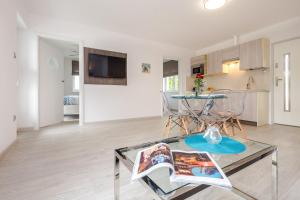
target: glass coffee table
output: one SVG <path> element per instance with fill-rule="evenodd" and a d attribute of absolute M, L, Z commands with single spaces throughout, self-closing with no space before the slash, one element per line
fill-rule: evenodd
<path fill-rule="evenodd" d="M 246 145 L 246 150 L 239 154 L 211 154 L 227 176 L 234 174 L 260 160 L 270 155 L 272 156 L 272 178 L 272 199 L 276 200 L 278 195 L 278 183 L 277 176 L 278 178 L 277 148 L 276 146 L 255 141 L 237 138 L 233 138 Z M 153 172 L 139 180 L 145 187 L 149 188 L 158 199 L 167 199 L 178 200 L 185 199 L 211 186 L 208 185 L 196 185 L 180 183 L 171 183 L 169 179 L 169 169 L 165 168 L 161 168 L 153 171 Z M 119 179 L 120 173 L 119 169 L 120 161 L 131 171 L 132 171 L 137 152 L 155 144 L 163 142 L 168 144 L 172 150 L 195 151 L 195 150 L 186 145 L 183 137 L 174 137 L 159 141 L 147 143 L 131 147 L 120 148 L 115 150 L 114 186 L 114 199 L 119 200 L 120 196 L 119 189 L 120 191 Z M 257 199 L 233 186 L 231 191 L 237 195 L 245 199 Z"/>

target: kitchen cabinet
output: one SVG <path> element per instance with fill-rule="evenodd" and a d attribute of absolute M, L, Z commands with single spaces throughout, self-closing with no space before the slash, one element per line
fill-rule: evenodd
<path fill-rule="evenodd" d="M 245 108 L 243 113 L 239 118 L 244 121 L 253 123 L 259 126 L 265 125 L 269 123 L 269 92 L 265 91 L 248 91 L 245 100 Z"/>
<path fill-rule="evenodd" d="M 220 50 L 221 51 L 216 51 L 208 54 L 207 57 L 207 75 L 211 75 L 216 74 L 223 73 L 223 68 L 222 66 L 223 62 L 222 51 Z"/>
<path fill-rule="evenodd" d="M 239 46 L 236 46 L 228 48 L 222 50 L 222 60 L 223 62 L 235 60 L 238 60 L 240 55 L 240 48 Z"/>
<path fill-rule="evenodd" d="M 240 47 L 239 53 L 240 63 L 240 69 L 243 70 L 247 70 L 264 68 L 268 68 L 269 67 L 269 63 L 270 55 L 269 57 L 270 47 L 270 43 L 268 39 L 264 38 L 260 39 L 241 44 Z"/>

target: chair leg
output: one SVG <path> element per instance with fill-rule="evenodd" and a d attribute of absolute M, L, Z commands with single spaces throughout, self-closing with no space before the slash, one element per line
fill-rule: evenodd
<path fill-rule="evenodd" d="M 164 137 L 169 137 L 172 124 L 172 116 L 169 116 L 167 122 L 165 126 L 164 135 Z"/>
<path fill-rule="evenodd" d="M 232 136 L 236 135 L 235 134 L 234 123 L 234 119 L 232 118 L 231 117 L 230 121 L 232 129 Z"/>
<path fill-rule="evenodd" d="M 182 126 L 187 136 L 189 134 L 188 127 L 187 129 L 186 121 L 185 117 L 180 117 L 181 123 Z"/>
<path fill-rule="evenodd" d="M 179 117 L 178 121 L 179 119 L 178 125 L 179 123 L 179 131 L 181 135 L 184 135 L 185 134 L 183 126 L 183 123 L 181 117 Z"/>
<path fill-rule="evenodd" d="M 237 117 L 236 119 L 237 123 L 240 130 L 244 138 L 247 139 L 247 135 L 245 130 L 243 126 L 241 124 L 239 119 Z"/>
<path fill-rule="evenodd" d="M 202 120 L 201 125 L 198 129 L 198 130 L 196 131 L 201 132 L 205 129 L 205 122 L 203 121 Z"/>
<path fill-rule="evenodd" d="M 223 122 L 222 127 L 222 128 L 224 131 L 226 135 L 231 136 L 232 136 L 228 131 L 226 122 Z"/>

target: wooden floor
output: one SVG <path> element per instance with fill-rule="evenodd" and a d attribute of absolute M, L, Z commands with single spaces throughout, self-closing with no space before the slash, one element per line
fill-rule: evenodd
<path fill-rule="evenodd" d="M 67 123 L 42 129 L 38 132 L 32 132 L 20 133 L 16 143 L 0 161 L 0 200 L 113 200 L 113 149 L 160 139 L 162 135 L 163 120 L 159 118 L 146 119 L 109 122 L 88 125 L 81 127 L 72 123 Z M 279 191 L 280 199 L 300 199 L 300 128 L 276 125 L 257 128 L 253 127 L 247 127 L 249 138 L 265 142 L 279 145 Z M 271 158 L 266 159 L 230 177 L 231 182 L 236 186 L 260 199 L 270 199 L 271 167 Z M 149 192 L 137 182 L 129 182 L 130 173 L 125 168 L 121 166 L 121 199 L 148 200 L 154 199 Z M 189 199 L 229 199 L 240 199 L 226 191 L 212 187 Z"/>

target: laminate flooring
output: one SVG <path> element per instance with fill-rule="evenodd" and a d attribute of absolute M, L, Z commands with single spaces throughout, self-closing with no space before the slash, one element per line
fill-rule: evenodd
<path fill-rule="evenodd" d="M 90 124 L 80 127 L 74 123 L 63 123 L 36 131 L 19 133 L 16 142 L 0 161 L 0 200 L 113 200 L 113 150 L 116 148 L 134 145 L 149 141 L 161 140 L 164 121 L 161 117 L 140 119 L 105 122 Z M 246 126 L 250 139 L 278 145 L 279 149 L 279 199 L 300 199 L 300 128 L 276 125 L 259 127 Z M 271 199 L 271 161 L 269 157 L 257 163 L 230 177 L 231 182 L 237 187 L 259 199 Z M 130 173 L 121 163 L 121 200 L 150 200 L 154 199 L 150 192 L 137 182 L 130 182 Z M 233 200 L 239 198 L 226 190 L 210 187 L 210 188 L 190 198 L 191 199 L 200 199 Z"/>

